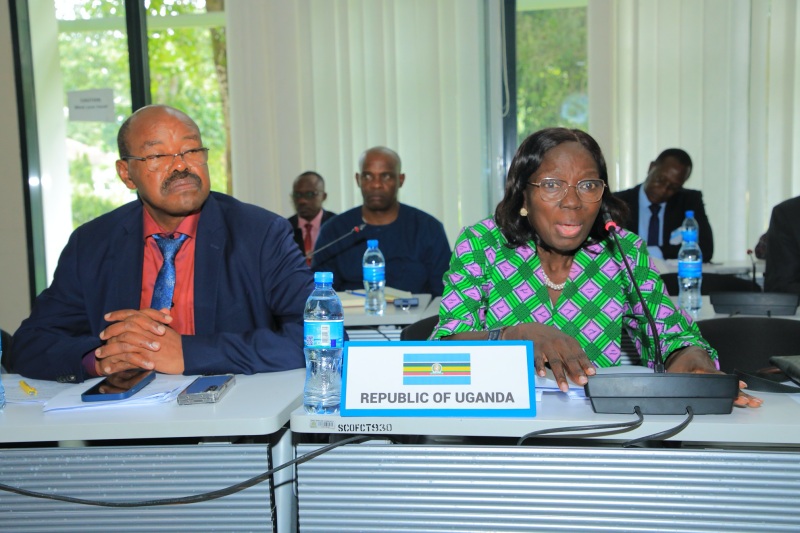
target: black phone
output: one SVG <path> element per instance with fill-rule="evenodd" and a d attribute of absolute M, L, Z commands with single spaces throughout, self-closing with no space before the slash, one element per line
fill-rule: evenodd
<path fill-rule="evenodd" d="M 111 374 L 84 392 L 81 396 L 82 401 L 87 402 L 118 400 L 129 398 L 148 384 L 155 379 L 155 370 L 133 369 Z"/>
<path fill-rule="evenodd" d="M 398 298 L 394 299 L 394 306 L 400 308 L 404 308 L 415 307 L 419 305 L 419 300 L 415 296 L 411 298 Z"/>

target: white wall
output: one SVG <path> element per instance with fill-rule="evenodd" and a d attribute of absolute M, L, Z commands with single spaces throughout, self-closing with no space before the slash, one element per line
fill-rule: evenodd
<path fill-rule="evenodd" d="M 0 2 L 0 70 L 3 74 L 0 78 L 0 114 L 3 118 L 3 126 L 0 130 L 0 161 L 2 161 L 2 173 L 0 173 L 0 196 L 2 203 L 0 210 L 0 271 L 0 328 L 13 332 L 30 311 L 28 265 L 25 224 L 24 203 L 20 154 L 20 141 L 18 133 L 17 106 L 15 85 L 9 7 L 9 2 Z"/>

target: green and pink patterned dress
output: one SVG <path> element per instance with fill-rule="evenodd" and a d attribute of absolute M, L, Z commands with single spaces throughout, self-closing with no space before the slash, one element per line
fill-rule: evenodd
<path fill-rule="evenodd" d="M 517 248 L 509 248 L 505 238 L 491 217 L 464 229 L 456 242 L 449 269 L 444 276 L 445 287 L 439 312 L 439 323 L 431 338 L 438 338 L 461 332 L 478 331 L 528 322 L 535 322 L 553 326 L 576 339 L 594 364 L 600 368 L 620 364 L 622 327 L 631 334 L 643 364 L 652 365 L 654 344 L 633 287 L 616 246 L 611 239 L 586 245 L 576 252 L 566 285 L 554 306 L 543 280 L 543 270 L 533 242 Z M 658 272 L 650 260 L 645 243 L 635 234 L 620 229 L 619 237 L 641 291 L 656 322 L 664 357 L 682 347 L 695 345 L 707 350 L 716 364 L 717 354 L 701 336 L 697 327 L 688 316 L 676 309 L 665 290 Z"/>

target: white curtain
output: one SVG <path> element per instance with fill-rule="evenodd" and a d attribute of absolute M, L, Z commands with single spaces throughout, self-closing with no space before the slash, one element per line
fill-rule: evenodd
<path fill-rule="evenodd" d="M 589 2 L 590 128 L 605 151 L 616 189 L 628 188 L 644 180 L 649 163 L 666 147 L 682 147 L 694 158 L 694 170 L 686 187 L 702 190 L 715 237 L 715 260 L 747 260 L 746 250 L 753 247 L 767 227 L 773 205 L 800 193 L 800 14 L 796 0 L 680 0 L 601 0 Z"/>
<path fill-rule="evenodd" d="M 289 196 L 293 179 L 304 170 L 315 170 L 325 177 L 328 196 L 325 207 L 338 213 L 362 203 L 354 178 L 360 153 L 371 146 L 385 145 L 400 153 L 406 180 L 399 199 L 434 215 L 444 223 L 451 245 L 460 228 L 492 212 L 494 205 L 488 195 L 493 179 L 488 128 L 491 104 L 486 76 L 486 2 L 479 0 L 240 0 L 226 4 L 231 101 L 234 195 L 288 217 L 293 211 Z"/>

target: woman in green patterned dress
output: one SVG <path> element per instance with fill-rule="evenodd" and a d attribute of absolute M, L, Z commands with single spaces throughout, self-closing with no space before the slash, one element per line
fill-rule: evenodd
<path fill-rule="evenodd" d="M 582 386 L 597 368 L 620 364 L 622 330 L 626 330 L 633 338 L 643 364 L 654 365 L 655 341 L 648 329 L 641 304 L 616 246 L 602 223 L 601 210 L 618 223 L 624 219 L 626 206 L 610 193 L 604 156 L 595 140 L 583 131 L 552 127 L 533 134 L 521 144 L 510 166 L 503 198 L 493 216 L 463 230 L 456 243 L 449 270 L 444 275 L 445 288 L 439 313 L 439 323 L 431 337 L 466 340 L 533 340 L 536 372 L 543 376 L 547 362 L 563 392 L 568 389 L 567 379 Z M 621 228 L 619 235 L 621 245 L 634 271 L 634 277 L 657 324 L 658 338 L 668 372 L 718 373 L 717 354 L 701 336 L 691 318 L 674 307 L 647 252 L 646 243 L 636 235 Z M 735 405 L 758 407 L 762 400 L 741 393 Z"/>

